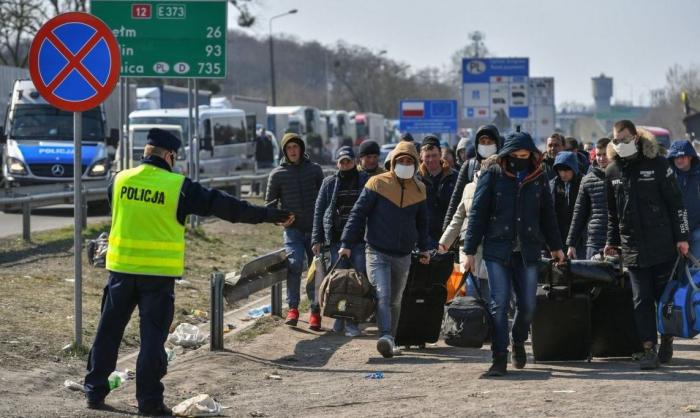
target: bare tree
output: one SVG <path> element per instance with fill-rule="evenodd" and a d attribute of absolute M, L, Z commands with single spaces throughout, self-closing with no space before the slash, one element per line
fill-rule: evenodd
<path fill-rule="evenodd" d="M 14 66 L 23 67 L 27 66 L 28 54 L 28 50 L 31 40 L 45 19 L 44 3 L 40 0 L 4 0 L 0 2 L 0 19 L 3 23 L 0 27 L 0 61 L 5 64 Z"/>
<path fill-rule="evenodd" d="M 685 132 L 685 127 L 682 122 L 684 116 L 684 109 L 680 99 L 681 92 L 688 94 L 690 105 L 696 108 L 700 107 L 700 67 L 694 66 L 686 68 L 677 64 L 668 69 L 666 76 L 666 85 L 662 94 L 658 92 L 654 94 L 654 106 L 644 119 L 643 123 L 651 125 L 663 126 L 669 129 L 674 137 L 682 137 Z"/>

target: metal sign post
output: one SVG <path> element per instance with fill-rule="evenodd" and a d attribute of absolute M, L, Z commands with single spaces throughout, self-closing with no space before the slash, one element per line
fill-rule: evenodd
<path fill-rule="evenodd" d="M 74 331 L 75 339 L 75 343 L 78 347 L 82 345 L 82 221 L 83 217 L 82 192 L 82 184 L 81 179 L 82 175 L 81 164 L 81 145 L 82 129 L 81 112 L 74 112 L 73 117 L 74 133 L 73 137 L 74 143 L 74 236 L 74 247 L 75 251 L 74 258 L 74 310 L 75 326 Z"/>
<path fill-rule="evenodd" d="M 84 208 L 83 204 L 81 178 L 83 174 L 82 151 L 82 113 L 99 105 L 111 94 L 119 79 L 120 57 L 119 47 L 110 29 L 100 19 L 85 13 L 71 12 L 56 16 L 44 24 L 36 34 L 29 51 L 29 67 L 31 78 L 37 90 L 48 103 L 62 110 L 74 112 L 73 152 L 74 202 L 74 335 L 75 348 L 82 346 L 82 227 Z"/>

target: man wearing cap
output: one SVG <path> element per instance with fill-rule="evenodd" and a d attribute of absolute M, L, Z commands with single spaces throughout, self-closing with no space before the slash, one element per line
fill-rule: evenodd
<path fill-rule="evenodd" d="M 283 235 L 284 247 L 289 256 L 289 266 L 287 278 L 287 301 L 289 308 L 285 324 L 296 327 L 299 317 L 298 307 L 300 300 L 301 275 L 304 268 L 304 258 L 310 264 L 312 260 L 311 237 L 314 215 L 315 203 L 324 177 L 322 169 L 318 164 L 312 162 L 305 153 L 305 143 L 297 133 L 286 133 L 283 137 L 281 144 L 283 152 L 283 158 L 279 166 L 270 172 L 265 200 L 268 206 L 275 206 L 280 205 L 282 209 L 289 211 L 295 215 L 294 222 L 286 226 Z M 309 327 L 313 330 L 320 330 L 320 309 L 313 307 L 309 320 Z"/>
<path fill-rule="evenodd" d="M 217 190 L 206 188 L 177 173 L 172 172 L 177 152 L 181 145 L 180 140 L 166 131 L 154 128 L 149 131 L 142 164 L 138 167 L 122 171 L 114 177 L 108 189 L 108 196 L 112 209 L 112 221 L 106 262 L 109 278 L 103 294 L 101 316 L 89 358 L 85 386 L 88 408 L 104 409 L 104 399 L 110 391 L 108 377 L 115 368 L 120 344 L 124 331 L 135 307 L 139 307 L 141 346 L 136 367 L 136 395 L 139 411 L 147 415 L 169 415 L 170 411 L 163 403 L 163 386 L 160 381 L 167 371 L 167 360 L 164 346 L 174 314 L 174 281 L 184 273 L 185 222 L 187 215 L 216 216 L 227 221 L 250 223 L 272 222 L 286 226 L 294 221 L 294 216 L 287 211 L 255 206 Z"/>
<path fill-rule="evenodd" d="M 358 171 L 365 172 L 371 177 L 372 176 L 386 172 L 386 170 L 379 166 L 379 162 L 380 148 L 377 142 L 370 140 L 365 140 L 360 144 L 359 151 L 360 165 L 357 166 Z"/>
<path fill-rule="evenodd" d="M 432 247 L 437 247 L 439 239 L 441 238 L 443 222 L 451 197 L 453 193 L 457 176 L 457 172 L 449 167 L 449 165 L 441 159 L 441 148 L 440 143 L 437 137 L 433 135 L 427 135 L 423 140 L 421 145 L 420 152 L 421 163 L 416 177 L 423 182 L 426 187 L 429 228 L 429 232 Z"/>
<path fill-rule="evenodd" d="M 355 159 L 352 147 L 342 146 L 336 153 L 336 163 L 338 170 L 335 174 L 324 179 L 316 202 L 312 235 L 312 249 L 314 254 L 319 255 L 322 245 L 330 245 L 331 264 L 337 262 L 341 236 L 351 210 L 370 176 L 366 172 L 357 170 L 355 166 Z M 360 241 L 352 249 L 351 266 L 360 272 L 365 273 L 365 241 Z M 349 337 L 360 336 L 360 331 L 356 322 L 337 319 L 333 328 L 334 331 L 339 333 L 345 331 L 345 335 Z"/>

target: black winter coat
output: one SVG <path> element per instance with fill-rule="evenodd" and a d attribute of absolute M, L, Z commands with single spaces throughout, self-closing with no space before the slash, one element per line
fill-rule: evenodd
<path fill-rule="evenodd" d="M 608 213 L 607 245 L 622 247 L 625 266 L 644 268 L 671 261 L 676 257 L 676 242 L 688 240 L 688 225 L 686 211 L 683 205 L 682 196 L 675 176 L 666 159 L 658 155 L 658 146 L 655 141 L 642 137 L 638 143 L 638 153 L 630 159 L 622 159 L 616 154 L 611 142 L 607 150 L 608 158 L 612 161 L 606 170 L 606 178 Z"/>
<path fill-rule="evenodd" d="M 608 214 L 605 184 L 605 171 L 594 163 L 591 167 L 590 172 L 583 177 L 580 185 L 579 192 L 575 205 L 570 229 L 566 241 L 566 245 L 576 247 L 582 238 L 587 235 L 587 239 L 586 246 L 597 249 L 603 249 L 605 245 L 607 234 L 608 218 Z"/>
<path fill-rule="evenodd" d="M 429 235 L 436 243 L 440 239 L 443 229 L 443 222 L 454 191 L 458 173 L 450 168 L 447 164 L 443 161 L 441 175 L 435 182 L 427 171 L 424 164 L 421 164 L 419 171 L 416 177 L 426 186 L 426 201 L 428 212 Z"/>
<path fill-rule="evenodd" d="M 296 217 L 294 223 L 289 227 L 298 229 L 304 232 L 312 232 L 316 199 L 324 177 L 322 168 L 317 164 L 310 161 L 306 155 L 299 164 L 291 164 L 284 158 L 281 165 L 272 170 L 269 175 L 265 200 L 267 204 L 277 200 L 282 209 L 292 212 Z"/>
<path fill-rule="evenodd" d="M 575 205 L 579 191 L 581 180 L 580 176 L 576 174 L 571 182 L 569 193 L 568 202 L 565 190 L 565 185 L 558 176 L 550 181 L 550 186 L 552 194 L 557 221 L 560 233 L 561 243 L 566 242 L 567 237 L 572 221 Z M 578 240 L 574 246 L 577 247 L 582 243 Z"/>
<path fill-rule="evenodd" d="M 541 251 L 545 244 L 553 251 L 563 249 L 557 225 L 549 186 L 546 178 L 540 169 L 530 174 L 520 186 L 515 178 L 501 166 L 501 158 L 493 156 L 487 159 L 477 184 L 469 216 L 469 222 L 465 237 L 465 254 L 476 254 L 477 247 L 483 242 L 483 259 L 507 264 L 511 254 L 518 243 L 524 260 L 528 263 L 537 262 L 541 257 Z"/>

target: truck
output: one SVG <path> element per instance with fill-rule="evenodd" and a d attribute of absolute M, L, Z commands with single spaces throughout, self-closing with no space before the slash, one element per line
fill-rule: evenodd
<path fill-rule="evenodd" d="M 383 115 L 374 113 L 359 113 L 355 115 L 356 137 L 355 144 L 358 145 L 367 139 L 375 141 L 381 145 L 385 143 L 385 119 Z"/>
<path fill-rule="evenodd" d="M 73 182 L 73 157 L 74 153 L 73 134 L 73 113 L 58 109 L 46 102 L 35 88 L 31 80 L 21 79 L 14 82 L 9 104 L 3 125 L 0 129 L 0 142 L 2 146 L 2 173 L 5 186 L 19 186 L 35 184 L 68 183 Z M 116 147 L 119 137 L 119 128 L 107 128 L 104 104 L 82 113 L 81 173 L 83 181 L 92 181 L 107 180 L 110 171 L 111 163 L 108 151 L 108 146 Z"/>
<path fill-rule="evenodd" d="M 267 129 L 273 132 L 277 138 L 282 138 L 285 132 L 294 132 L 305 137 L 311 134 L 317 134 L 325 139 L 326 133 L 321 131 L 320 111 L 316 108 L 305 106 L 267 106 L 266 110 L 267 114 Z"/>
<path fill-rule="evenodd" d="M 336 151 L 340 146 L 346 145 L 353 146 L 357 135 L 354 118 L 351 118 L 349 112 L 342 110 L 325 110 L 320 112 L 328 120 L 328 127 L 329 149 L 334 156 Z"/>
<path fill-rule="evenodd" d="M 199 106 L 198 144 L 200 165 L 200 177 L 215 177 L 232 175 L 238 170 L 254 167 L 255 143 L 248 134 L 245 111 L 238 109 L 213 108 L 209 106 Z M 132 112 L 129 116 L 130 125 L 138 126 L 149 125 L 153 128 L 157 125 L 175 125 L 180 127 L 183 140 L 184 152 L 178 153 L 178 158 L 185 160 L 189 157 L 189 149 L 187 138 L 189 138 L 188 118 L 189 108 L 172 109 L 139 110 Z M 190 175 L 185 169 L 184 174 Z"/>
<path fill-rule="evenodd" d="M 137 96 L 137 105 L 136 109 L 140 110 L 157 109 L 161 109 L 184 108 L 188 107 L 188 88 L 169 85 L 160 85 L 149 87 L 139 87 L 136 92 Z M 199 89 L 198 96 L 197 105 L 210 105 L 210 101 L 212 95 L 211 91 Z"/>

